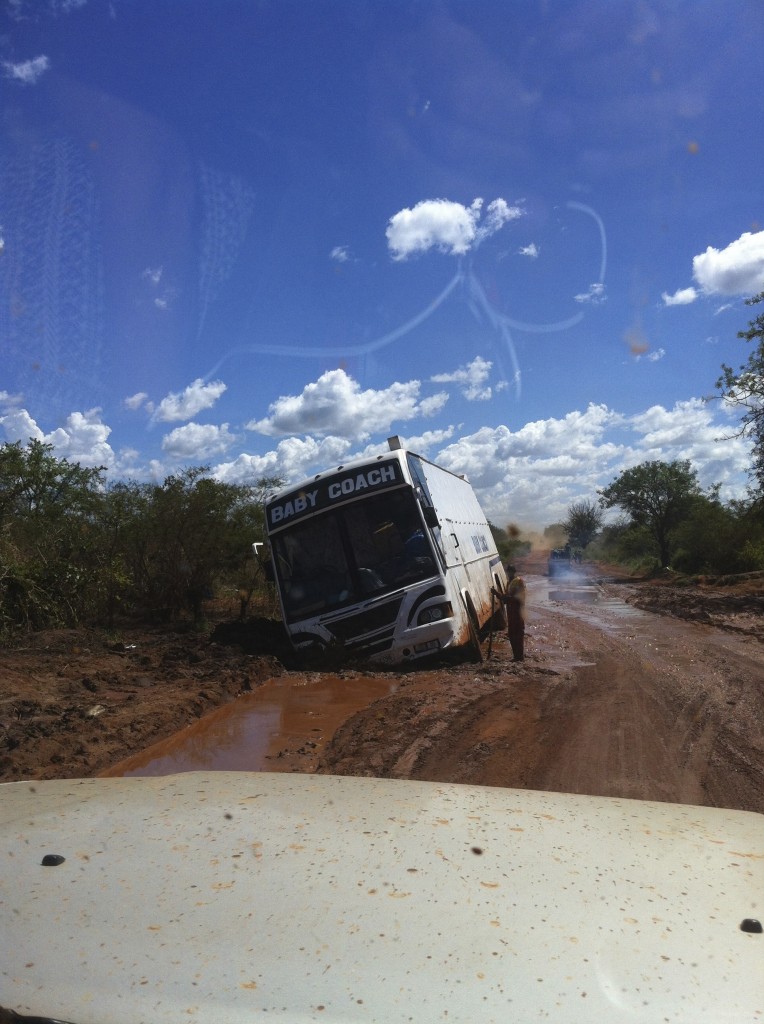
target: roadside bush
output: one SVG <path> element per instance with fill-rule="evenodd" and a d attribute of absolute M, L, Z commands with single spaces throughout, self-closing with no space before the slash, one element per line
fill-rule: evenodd
<path fill-rule="evenodd" d="M 687 575 L 702 574 L 719 575 L 752 571 L 764 568 L 764 518 L 760 504 L 749 502 L 720 503 L 713 488 L 708 494 L 696 496 L 684 519 L 670 532 L 669 538 L 672 550 L 671 568 Z M 589 556 L 596 560 L 611 561 L 628 566 L 633 571 L 649 572 L 661 568 L 658 548 L 654 538 L 648 531 L 623 519 L 605 526 L 588 550 Z"/>
<path fill-rule="evenodd" d="M 676 531 L 678 549 L 672 564 L 679 571 L 687 573 L 705 573 L 720 574 L 753 571 L 764 567 L 764 526 L 756 508 L 748 504 L 737 502 L 726 506 L 716 501 L 700 502 L 694 512 Z"/>
<path fill-rule="evenodd" d="M 160 485 L 135 485 L 133 502 L 137 515 L 124 533 L 126 559 L 132 578 L 132 595 L 134 603 L 152 618 L 168 621 L 188 612 L 197 623 L 201 617 L 204 602 L 212 598 L 219 583 L 226 582 L 241 587 L 249 584 L 253 540 L 263 534 L 261 505 L 256 502 L 255 488 L 219 482 L 206 476 L 207 467 L 197 467 L 169 477 Z"/>
<path fill-rule="evenodd" d="M 95 529 L 101 498 L 101 468 L 89 469 L 52 455 L 52 446 L 33 440 L 26 448 L 17 443 L 0 447 L 0 622 L 4 634 L 20 629 L 38 629 L 48 626 L 73 625 L 91 612 L 97 574 L 97 533 Z"/>
<path fill-rule="evenodd" d="M 660 569 L 660 560 L 658 546 L 651 534 L 645 527 L 635 526 L 621 519 L 618 523 L 603 526 L 600 534 L 587 548 L 587 557 L 591 559 L 625 565 L 633 572 L 651 572 Z"/>
<path fill-rule="evenodd" d="M 682 573 L 721 573 L 735 571 L 733 567 L 736 559 L 738 529 L 736 519 L 731 510 L 714 499 L 698 498 L 689 515 L 672 533 L 674 552 L 671 564 L 673 568 Z"/>
<path fill-rule="evenodd" d="M 76 625 L 91 622 L 112 626 L 117 615 L 137 614 L 168 622 L 188 615 L 198 624 L 202 619 L 204 605 L 221 586 L 240 595 L 242 617 L 254 598 L 259 607 L 274 600 L 260 563 L 251 550 L 253 541 L 264 540 L 263 502 L 267 491 L 281 482 L 267 477 L 253 486 L 232 485 L 209 478 L 207 466 L 188 469 L 157 484 L 121 482 L 104 485 L 101 469 L 89 469 L 53 456 L 52 447 L 33 440 L 26 448 L 18 444 L 0 446 L 0 638 L 9 638 L 20 630 Z"/>
<path fill-rule="evenodd" d="M 746 540 L 740 553 L 739 563 L 741 572 L 764 570 L 764 540 L 761 540 L 757 543 L 751 540 Z"/>

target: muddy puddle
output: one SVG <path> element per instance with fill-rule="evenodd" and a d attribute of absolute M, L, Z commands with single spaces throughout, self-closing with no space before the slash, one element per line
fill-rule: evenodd
<path fill-rule="evenodd" d="M 529 601 L 543 607 L 553 606 L 560 611 L 576 615 L 585 614 L 587 607 L 598 613 L 607 612 L 615 624 L 619 621 L 632 621 L 647 617 L 640 610 L 607 592 L 600 582 L 594 580 L 582 572 L 571 571 L 551 578 L 543 577 L 532 577 L 528 579 Z"/>
<path fill-rule="evenodd" d="M 398 684 L 394 677 L 346 676 L 313 673 L 269 679 L 253 693 L 241 695 L 232 703 L 217 709 L 178 733 L 145 749 L 102 773 L 103 777 L 158 776 L 198 770 L 271 771 L 281 772 L 310 770 L 316 763 L 325 743 L 350 716 L 375 700 L 395 692 Z"/>
<path fill-rule="evenodd" d="M 585 604 L 598 604 L 602 595 L 600 589 L 595 585 L 590 584 L 572 585 L 564 586 L 558 583 L 553 586 L 550 582 L 548 595 L 550 601 L 561 602 L 577 602 Z"/>
<path fill-rule="evenodd" d="M 746 640 L 727 636 L 719 637 L 702 624 L 670 619 L 633 606 L 622 599 L 607 580 L 600 581 L 572 571 L 561 577 L 526 576 L 528 591 L 526 626 L 533 648 L 544 658 L 546 665 L 558 671 L 575 670 L 595 663 L 584 658 L 574 645 L 561 645 L 554 624 L 554 616 L 560 615 L 593 627 L 617 641 L 623 641 L 635 647 L 643 661 L 656 665 L 661 671 L 691 671 L 696 659 L 695 652 L 701 639 L 706 648 L 719 647 L 722 652 L 733 649 L 746 656 Z M 546 613 L 553 613 L 551 621 Z"/>
<path fill-rule="evenodd" d="M 551 611 L 592 625 L 606 633 L 634 638 L 642 630 L 650 630 L 651 617 L 608 591 L 601 583 L 582 571 L 572 570 L 552 577 L 542 576 L 526 576 L 528 591 L 526 618 L 528 634 L 539 654 L 543 656 L 549 666 L 559 672 L 588 666 L 594 663 L 567 648 L 561 648 L 554 633 L 550 634 L 545 624 L 544 611 Z"/>

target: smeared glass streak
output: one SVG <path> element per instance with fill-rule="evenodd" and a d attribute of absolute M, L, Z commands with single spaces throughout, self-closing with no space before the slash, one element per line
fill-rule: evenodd
<path fill-rule="evenodd" d="M 481 312 L 503 343 L 503 348 L 509 355 L 512 365 L 511 380 L 518 400 L 521 392 L 521 371 L 511 329 L 532 333 L 552 333 L 568 329 L 581 322 L 585 314 L 583 310 L 564 320 L 547 323 L 530 323 L 516 320 L 496 309 L 489 300 L 482 285 L 472 269 L 465 271 L 460 262 L 459 269 L 443 291 L 422 311 L 399 327 L 372 341 L 361 345 L 348 345 L 313 348 L 309 346 L 295 346 L 272 344 L 260 344 L 238 347 L 225 354 L 203 379 L 207 381 L 214 377 L 229 358 L 244 354 L 292 356 L 322 358 L 329 356 L 343 358 L 368 355 L 405 336 L 428 319 L 459 285 L 467 284 L 467 303 L 475 319 L 479 321 Z M 565 206 L 591 216 L 599 228 L 601 247 L 599 283 L 604 284 L 607 262 L 607 239 L 603 221 L 593 208 L 575 201 L 569 201 Z"/>
<path fill-rule="evenodd" d="M 315 357 L 323 358 L 327 356 L 346 357 L 367 355 L 384 347 L 404 336 L 428 319 L 442 304 L 455 288 L 462 283 L 464 277 L 461 267 L 446 287 L 424 310 L 396 329 L 366 344 L 351 346 L 346 345 L 325 347 L 318 349 L 307 346 L 295 346 L 271 344 L 261 344 L 239 347 L 228 352 L 219 361 L 203 378 L 205 382 L 216 375 L 223 364 L 231 357 L 246 354 Z"/>
<path fill-rule="evenodd" d="M 601 244 L 601 257 L 599 283 L 604 283 L 607 263 L 607 243 L 605 227 L 602 220 L 595 210 L 587 205 L 572 201 L 570 201 L 566 204 L 568 208 L 578 210 L 591 216 L 595 221 L 599 229 Z"/>
<path fill-rule="evenodd" d="M 200 169 L 201 194 L 204 214 L 199 287 L 199 322 L 197 337 L 202 335 L 209 310 L 214 303 L 237 261 L 241 247 L 247 234 L 254 209 L 254 192 L 237 176 L 217 171 L 203 163 Z"/>
<path fill-rule="evenodd" d="M 543 324 L 528 323 L 504 316 L 504 320 L 507 325 L 521 331 L 533 333 L 551 333 L 567 329 L 579 323 L 584 317 L 584 311 L 581 311 L 571 317 L 561 321 Z M 601 257 L 598 283 L 604 284 L 607 261 L 607 244 L 604 223 L 595 210 L 588 206 L 575 201 L 570 201 L 565 205 L 569 208 L 585 213 L 593 218 L 599 229 L 601 245 Z"/>
<path fill-rule="evenodd" d="M 4 252 L 0 265 L 0 333 L 5 363 L 6 385 L 19 392 L 36 390 L 52 414 L 70 410 L 72 403 L 89 403 L 97 399 L 103 352 L 103 268 L 98 230 L 99 212 L 92 174 L 74 145 L 65 139 L 56 138 L 40 144 L 21 142 L 15 154 L 0 161 L 0 193 L 3 197 Z"/>
<path fill-rule="evenodd" d="M 488 299 L 482 286 L 475 274 L 471 270 L 468 281 L 470 298 L 470 307 L 478 320 L 477 311 L 482 312 L 503 342 L 506 350 L 510 357 L 513 371 L 512 378 L 516 398 L 519 399 L 521 394 L 521 372 L 515 347 L 509 327 L 509 318 L 498 312 Z"/>

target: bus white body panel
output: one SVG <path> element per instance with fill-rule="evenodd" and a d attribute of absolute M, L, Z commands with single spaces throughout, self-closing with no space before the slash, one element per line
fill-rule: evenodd
<path fill-rule="evenodd" d="M 492 586 L 503 591 L 507 579 L 487 521 L 469 482 L 411 452 L 398 449 L 372 459 L 358 460 L 308 479 L 271 497 L 266 504 L 266 525 L 285 626 L 296 650 L 333 647 L 383 663 L 406 662 L 452 648 L 477 643 L 477 635 L 500 609 L 492 598 Z"/>

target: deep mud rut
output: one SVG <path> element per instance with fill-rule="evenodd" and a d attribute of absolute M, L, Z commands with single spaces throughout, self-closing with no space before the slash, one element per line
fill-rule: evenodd
<path fill-rule="evenodd" d="M 551 581 L 529 563 L 525 662 L 514 663 L 506 637 L 494 635 L 490 659 L 410 672 L 373 672 L 347 669 L 335 673 L 286 671 L 264 639 L 259 647 L 238 646 L 238 629 L 225 643 L 179 637 L 173 643 L 152 634 L 103 649 L 94 637 L 50 637 L 43 647 L 6 655 L 0 718 L 0 775 L 4 780 L 102 774 L 151 774 L 210 767 L 377 776 L 471 783 L 702 804 L 764 812 L 764 631 L 760 590 L 735 602 L 724 589 L 709 594 L 645 587 L 598 578 L 594 567 Z M 672 612 L 672 616 L 635 609 L 634 602 Z"/>

